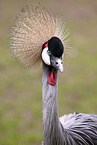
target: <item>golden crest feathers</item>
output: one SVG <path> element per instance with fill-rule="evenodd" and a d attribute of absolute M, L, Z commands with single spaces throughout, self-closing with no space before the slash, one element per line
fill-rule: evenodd
<path fill-rule="evenodd" d="M 28 67 L 32 67 L 41 62 L 41 57 L 42 45 L 46 42 L 52 37 L 55 36 L 60 38 L 65 48 L 69 47 L 68 46 L 68 43 L 70 39 L 69 34 L 70 36 L 69 29 L 66 28 L 65 24 L 61 19 L 56 16 L 56 17 L 51 13 L 53 12 L 49 12 L 45 9 L 36 7 L 32 9 L 28 8 L 22 10 L 20 15 L 18 17 L 15 26 L 13 27 L 11 31 L 10 44 L 10 48 L 12 53 L 20 62 Z"/>

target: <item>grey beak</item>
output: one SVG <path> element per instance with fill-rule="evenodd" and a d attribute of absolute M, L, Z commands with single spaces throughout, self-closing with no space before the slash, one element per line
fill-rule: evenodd
<path fill-rule="evenodd" d="M 63 72 L 63 65 L 62 58 L 54 57 L 54 55 L 51 59 L 51 62 L 52 66 L 53 66 L 61 72 Z"/>

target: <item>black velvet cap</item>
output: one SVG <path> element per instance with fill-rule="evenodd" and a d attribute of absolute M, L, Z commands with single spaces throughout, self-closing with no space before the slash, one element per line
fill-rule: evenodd
<path fill-rule="evenodd" d="M 64 51 L 64 47 L 61 40 L 57 37 L 53 37 L 49 40 L 48 41 L 48 50 L 56 57 L 61 57 Z"/>

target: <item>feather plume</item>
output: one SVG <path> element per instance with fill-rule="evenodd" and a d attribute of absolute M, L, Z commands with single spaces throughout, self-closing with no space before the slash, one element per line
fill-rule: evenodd
<path fill-rule="evenodd" d="M 38 63 L 38 65 L 41 61 L 41 57 L 42 45 L 46 42 L 52 37 L 56 36 L 56 37 L 60 38 L 64 46 L 64 48 L 68 48 L 70 46 L 68 46 L 70 39 L 69 35 L 70 37 L 69 28 L 68 30 L 65 24 L 60 17 L 59 19 L 58 17 L 53 15 L 51 11 L 49 12 L 44 8 L 40 8 L 36 7 L 32 9 L 31 9 L 27 7 L 26 9 L 22 9 L 21 12 L 16 21 L 16 23 L 14 27 L 12 27 L 11 31 L 10 44 L 10 48 L 12 53 L 17 59 L 20 62 L 29 68 L 30 66 L 30 68 L 34 66 Z"/>

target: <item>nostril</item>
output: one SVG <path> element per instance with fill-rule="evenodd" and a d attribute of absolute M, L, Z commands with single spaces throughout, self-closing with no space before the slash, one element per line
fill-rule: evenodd
<path fill-rule="evenodd" d="M 56 65 L 58 65 L 58 62 L 56 62 Z"/>
<path fill-rule="evenodd" d="M 63 62 L 60 63 L 63 64 Z"/>

